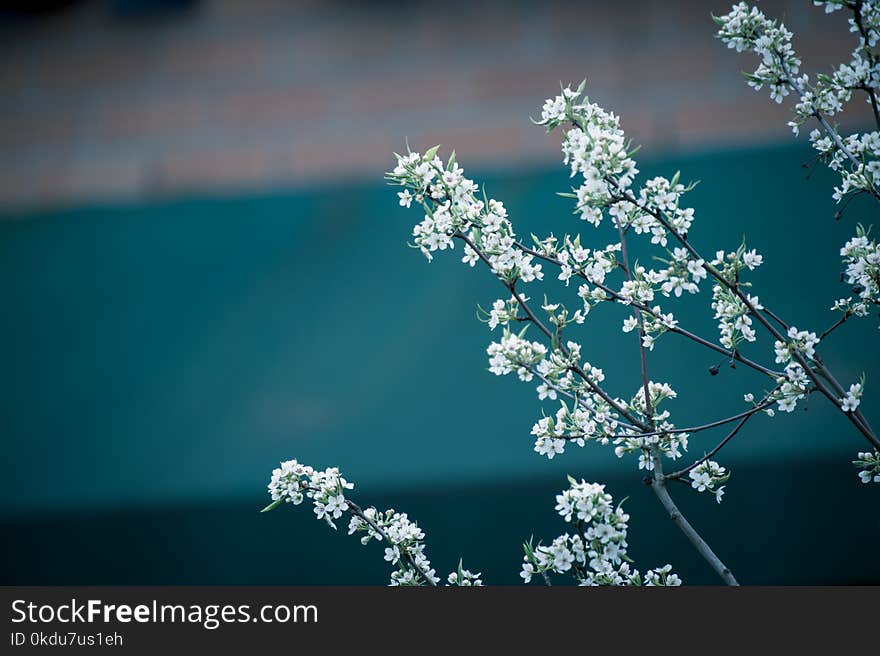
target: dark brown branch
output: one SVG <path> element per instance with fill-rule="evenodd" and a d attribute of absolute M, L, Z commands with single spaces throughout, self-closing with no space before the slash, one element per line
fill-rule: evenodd
<path fill-rule="evenodd" d="M 680 479 L 694 469 L 713 457 L 716 454 L 736 435 L 745 424 L 755 413 L 751 413 L 744 416 L 734 428 L 731 432 L 726 435 L 711 451 L 687 467 L 683 469 L 667 475 L 664 478 L 668 480 Z"/>

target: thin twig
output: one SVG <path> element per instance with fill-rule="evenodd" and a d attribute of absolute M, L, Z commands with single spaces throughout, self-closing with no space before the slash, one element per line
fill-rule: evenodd
<path fill-rule="evenodd" d="M 711 458 L 721 450 L 740 430 L 745 424 L 755 413 L 751 413 L 743 417 L 735 427 L 709 452 L 701 458 L 697 460 L 686 468 L 664 476 L 665 480 L 672 480 L 680 478 L 705 462 Z"/>
<path fill-rule="evenodd" d="M 675 428 L 667 430 L 659 430 L 651 432 L 642 432 L 631 435 L 621 434 L 613 437 L 647 437 L 659 435 L 671 435 L 683 433 L 693 434 L 721 426 L 758 413 L 765 410 L 773 404 L 773 401 L 765 401 L 744 412 L 731 416 L 694 427 L 680 428 Z"/>
<path fill-rule="evenodd" d="M 829 335 L 837 328 L 843 324 L 848 319 L 852 312 L 847 311 L 843 313 L 840 319 L 827 329 L 820 335 L 819 340 L 822 341 Z"/>

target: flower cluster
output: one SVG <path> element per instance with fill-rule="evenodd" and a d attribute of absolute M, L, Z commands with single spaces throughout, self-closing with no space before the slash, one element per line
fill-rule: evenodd
<path fill-rule="evenodd" d="M 560 401 L 560 406 L 554 416 L 545 416 L 533 425 L 531 432 L 535 437 L 534 451 L 552 460 L 555 455 L 563 453 L 566 445 L 572 443 L 582 447 L 589 440 L 595 440 L 602 444 L 608 444 L 618 425 L 617 417 L 606 403 L 593 395 L 586 395 L 571 411 L 565 401 Z"/>
<path fill-rule="evenodd" d="M 808 359 L 812 359 L 815 354 L 815 347 L 820 341 L 816 333 L 803 330 L 799 331 L 795 326 L 791 326 L 787 332 L 788 341 L 783 342 L 778 340 L 774 341 L 775 362 L 783 364 L 789 362 L 792 358 L 794 353 L 798 353 Z"/>
<path fill-rule="evenodd" d="M 853 193 L 867 192 L 877 195 L 877 190 L 880 185 L 880 132 L 875 131 L 861 134 L 853 134 L 843 137 L 833 134 L 824 133 L 818 129 L 810 131 L 810 140 L 813 147 L 827 163 L 829 168 L 839 173 L 841 177 L 841 184 L 834 188 L 833 198 L 839 202 L 845 195 Z"/>
<path fill-rule="evenodd" d="M 734 351 L 742 341 L 753 342 L 757 340 L 749 305 L 756 310 L 764 309 L 758 298 L 747 294 L 748 305 L 731 287 L 745 284 L 739 281 L 741 271 L 745 269 L 754 270 L 763 263 L 763 257 L 754 250 L 747 251 L 744 243 L 734 252 L 717 251 L 711 265 L 729 285 L 717 283 L 713 287 L 713 300 L 711 306 L 715 313 L 714 318 L 719 321 L 720 344 Z"/>
<path fill-rule="evenodd" d="M 719 485 L 725 482 L 730 478 L 730 474 L 726 468 L 721 466 L 717 462 L 710 460 L 705 460 L 696 467 L 690 470 L 689 475 L 691 482 L 691 487 L 699 492 L 709 491 L 714 494 L 718 503 L 721 502 L 725 487 L 724 485 Z"/>
<path fill-rule="evenodd" d="M 345 491 L 354 488 L 353 484 L 346 481 L 340 474 L 338 468 L 331 468 L 321 471 L 293 460 L 281 462 L 280 467 L 273 470 L 268 490 L 273 502 L 272 507 L 284 502 L 300 505 L 306 497 L 313 501 L 313 509 L 318 519 L 324 519 L 331 527 L 336 528 L 334 521 L 350 508 L 345 496 Z"/>
<path fill-rule="evenodd" d="M 493 342 L 486 348 L 489 356 L 489 371 L 498 376 L 505 375 L 515 371 L 521 381 L 527 382 L 533 379 L 535 371 L 535 366 L 544 361 L 548 349 L 540 342 L 523 339 L 523 334 L 517 335 L 506 329 L 500 342 Z"/>
<path fill-rule="evenodd" d="M 371 539 L 387 542 L 384 559 L 399 568 L 391 574 L 391 586 L 400 586 L 423 585 L 427 583 L 436 584 L 439 580 L 424 552 L 425 548 L 423 541 L 425 537 L 423 530 L 405 514 L 391 509 L 381 512 L 372 506 L 363 510 L 363 516 L 352 515 L 348 528 L 349 535 L 362 531 L 361 543 L 367 545 Z"/>
<path fill-rule="evenodd" d="M 658 383 L 653 381 L 649 381 L 647 386 L 648 390 L 650 407 L 653 412 L 649 413 L 646 403 L 644 384 L 639 386 L 629 405 L 634 410 L 646 418 L 650 418 L 654 421 L 661 421 L 667 419 L 669 415 L 668 410 L 658 414 L 658 409 L 660 404 L 667 399 L 673 399 L 677 397 L 675 390 L 667 383 Z"/>
<path fill-rule="evenodd" d="M 622 434 L 614 439 L 615 455 L 619 458 L 631 453 L 638 453 L 638 466 L 640 470 L 652 471 L 655 467 L 652 450 L 656 446 L 660 454 L 672 460 L 682 457 L 688 446 L 689 433 L 676 430 L 674 425 L 664 420 L 658 425 L 659 433 L 651 435 L 643 435 L 636 431 L 625 429 Z"/>
<path fill-rule="evenodd" d="M 315 514 L 336 530 L 334 519 L 339 519 L 345 511 L 351 514 L 347 534 L 363 533 L 360 543 L 367 545 L 372 540 L 386 543 L 385 560 L 398 568 L 391 575 L 390 586 L 438 585 L 439 578 L 425 554 L 424 531 L 404 513 L 389 509 L 382 512 L 371 506 L 362 510 L 344 495 L 355 486 L 341 476 L 338 468 L 328 468 L 322 471 L 293 460 L 281 462 L 280 467 L 273 470 L 268 488 L 272 501 L 262 512 L 267 512 L 284 503 L 300 504 L 307 498 L 312 500 Z M 463 569 L 460 561 L 458 570 L 448 576 L 450 585 L 481 586 L 480 573 L 475 574 Z"/>
<path fill-rule="evenodd" d="M 546 127 L 548 133 L 565 122 L 574 126 L 567 132 L 562 145 L 564 163 L 570 167 L 572 177 L 580 173 L 584 181 L 575 192 L 578 202 L 577 210 L 583 219 L 598 227 L 602 219 L 602 211 L 596 207 L 609 204 L 617 187 L 627 188 L 638 172 L 617 117 L 582 96 L 585 85 L 585 80 L 576 90 L 566 87 L 558 97 L 546 101 L 538 124 Z M 609 185 L 609 178 L 616 178 L 617 184 Z"/>
<path fill-rule="evenodd" d="M 621 250 L 621 245 L 617 243 L 607 245 L 602 249 L 590 249 L 582 247 L 580 235 L 573 237 L 566 235 L 559 246 L 553 236 L 543 241 L 535 239 L 542 255 L 553 258 L 557 261 L 560 267 L 559 280 L 565 282 L 567 287 L 572 276 L 576 276 L 590 284 L 598 286 L 604 284 L 606 277 L 618 264 L 615 253 Z M 606 300 L 607 296 L 603 294 L 597 299 L 588 297 L 585 291 L 586 287 L 582 287 L 579 291 L 579 295 L 585 303 L 585 312 L 589 312 L 589 301 Z"/>
<path fill-rule="evenodd" d="M 447 585 L 451 586 L 468 587 L 480 587 L 484 585 L 481 579 L 481 573 L 473 573 L 463 568 L 461 560 L 457 570 L 449 574 L 447 578 Z"/>
<path fill-rule="evenodd" d="M 483 321 L 488 324 L 491 331 L 500 325 L 507 326 L 512 321 L 518 320 L 518 314 L 519 302 L 515 296 L 507 300 L 499 299 L 493 302 L 492 310 L 487 311 L 478 306 L 479 318 Z"/>
<path fill-rule="evenodd" d="M 687 234 L 693 222 L 693 209 L 679 207 L 680 197 L 691 188 L 679 183 L 678 174 L 671 180 L 661 177 L 650 179 L 635 195 L 630 189 L 638 172 L 630 144 L 620 126 L 619 118 L 593 103 L 583 94 L 585 82 L 575 90 L 566 87 L 560 96 L 546 101 L 539 125 L 545 126 L 549 132 L 564 124 L 570 125 L 562 140 L 563 162 L 570 167 L 572 177 L 579 174 L 583 180 L 580 185 L 564 195 L 576 199 L 575 213 L 594 226 L 600 225 L 606 213 L 611 216 L 616 227 L 623 229 L 632 228 L 636 234 L 649 234 L 652 243 L 666 247 L 668 227 L 673 228 L 681 237 Z"/>
<path fill-rule="evenodd" d="M 840 401 L 841 409 L 845 412 L 855 412 L 861 402 L 861 398 L 864 390 L 864 376 L 861 382 L 850 385 L 848 392 L 845 395 Z"/>
<path fill-rule="evenodd" d="M 860 301 L 853 302 L 853 298 L 851 297 L 837 299 L 833 304 L 830 309 L 834 311 L 839 311 L 848 316 L 853 316 L 864 317 L 869 313 L 869 309 L 867 303 Z"/>
<path fill-rule="evenodd" d="M 719 28 L 717 35 L 728 47 L 738 52 L 752 51 L 762 59 L 754 72 L 746 75 L 749 85 L 758 91 L 767 84 L 772 99 L 779 103 L 792 91 L 790 78 L 798 74 L 801 61 L 794 53 L 791 43 L 792 33 L 785 26 L 767 18 L 757 7 L 750 7 L 745 1 L 732 6 L 728 14 L 714 19 Z"/>
<path fill-rule="evenodd" d="M 748 84 L 757 90 L 767 85 L 772 99 L 779 103 L 792 92 L 796 93 L 795 116 L 789 124 L 796 135 L 806 121 L 819 118 L 821 129 L 811 131 L 810 142 L 830 168 L 841 174 L 841 185 L 835 188 L 834 198 L 839 201 L 848 193 L 868 191 L 876 196 L 880 182 L 880 133 L 874 132 L 842 136 L 825 119 L 840 113 L 856 92 L 865 92 L 865 101 L 871 103 L 876 117 L 880 121 L 877 105 L 880 88 L 880 60 L 875 51 L 880 25 L 880 4 L 875 0 L 849 1 L 815 2 L 825 7 L 827 13 L 846 7 L 854 12 L 849 22 L 851 31 L 859 35 L 859 41 L 848 62 L 840 65 L 830 74 L 818 74 L 813 84 L 807 74 L 798 74 L 801 62 L 791 47 L 792 34 L 785 27 L 744 2 L 734 5 L 729 13 L 714 19 L 719 27 L 717 35 L 727 46 L 740 52 L 748 50 L 760 56 L 760 63 L 753 73 L 746 74 Z"/>
<path fill-rule="evenodd" d="M 810 390 L 810 379 L 801 365 L 791 361 L 784 369 L 784 374 L 776 379 L 777 387 L 769 394 L 768 399 L 776 402 L 779 410 L 790 413 L 795 409 L 798 401 L 804 398 Z"/>
<path fill-rule="evenodd" d="M 713 287 L 713 300 L 711 306 L 715 313 L 714 317 L 718 322 L 720 337 L 719 342 L 728 349 L 735 350 L 742 341 L 754 342 L 756 338 L 756 332 L 752 325 L 752 319 L 749 315 L 750 310 L 744 301 L 727 287 L 716 283 Z M 761 309 L 758 299 L 749 297 L 749 301 L 755 309 Z"/>
<path fill-rule="evenodd" d="M 667 399 L 677 398 L 677 393 L 666 383 L 657 383 L 649 380 L 648 386 L 651 411 L 649 415 L 645 402 L 645 386 L 641 385 L 629 403 L 628 408 L 658 427 L 657 431 L 646 435 L 640 431 L 629 428 L 623 428 L 620 434 L 614 439 L 615 455 L 619 458 L 631 453 L 639 453 L 638 468 L 651 471 L 655 468 L 652 450 L 656 447 L 660 454 L 672 460 L 680 458 L 687 449 L 689 433 L 677 431 L 674 425 L 668 421 L 670 414 L 668 410 L 659 411 L 659 406 Z"/>
<path fill-rule="evenodd" d="M 639 571 L 630 567 L 626 541 L 629 517 L 619 505 L 614 507 L 612 496 L 606 492 L 604 486 L 569 477 L 570 487 L 556 497 L 556 510 L 565 521 L 575 525 L 575 532 L 562 534 L 553 540 L 551 544 L 533 546 L 531 542 L 524 544 L 524 561 L 520 577 L 528 584 L 536 574 L 547 577 L 551 574 L 571 574 L 579 585 L 643 585 Z M 644 585 L 681 585 L 679 577 L 671 572 L 670 565 L 647 572 Z"/>
<path fill-rule="evenodd" d="M 659 305 L 652 308 L 647 308 L 646 312 L 642 315 L 642 345 L 649 350 L 653 350 L 657 336 L 661 335 L 668 330 L 673 329 L 679 324 L 672 313 L 663 313 Z M 624 320 L 622 327 L 622 331 L 626 333 L 630 332 L 638 327 L 639 322 L 637 316 L 630 316 Z"/>
<path fill-rule="evenodd" d="M 425 212 L 424 219 L 413 228 L 414 246 L 420 249 L 430 261 L 435 251 L 455 248 L 453 239 L 460 238 L 466 241 L 463 261 L 473 266 L 482 256 L 486 259 L 494 272 L 509 282 L 519 280 L 527 282 L 543 278 L 542 265 L 533 261 L 533 256 L 516 247 L 516 237 L 503 203 L 493 199 L 485 200 L 477 198 L 478 187 L 473 181 L 465 177 L 463 169 L 456 164 L 454 152 L 445 165 L 437 154 L 438 147 L 434 147 L 422 154 L 411 152 L 404 156 L 397 155 L 397 167 L 385 176 L 392 182 L 405 187 L 404 191 L 399 193 L 402 205 L 409 207 L 412 201 L 421 204 Z"/>
<path fill-rule="evenodd" d="M 874 241 L 868 239 L 868 232 L 862 226 L 858 226 L 856 236 L 851 239 L 839 250 L 845 267 L 845 277 L 846 283 L 853 286 L 853 293 L 857 295 L 859 299 L 856 303 L 852 303 L 850 299 L 842 299 L 836 302 L 833 309 L 841 309 L 849 311 L 858 316 L 865 316 L 868 312 L 869 303 L 875 305 L 880 304 L 880 246 Z"/>
<path fill-rule="evenodd" d="M 646 572 L 644 585 L 647 587 L 676 587 L 681 586 L 682 582 L 679 576 L 672 572 L 672 567 L 669 563 L 664 566 L 650 570 Z"/>
<path fill-rule="evenodd" d="M 862 452 L 858 453 L 858 459 L 852 462 L 860 471 L 858 475 L 862 483 L 880 483 L 880 451 L 875 450 L 872 452 Z"/>

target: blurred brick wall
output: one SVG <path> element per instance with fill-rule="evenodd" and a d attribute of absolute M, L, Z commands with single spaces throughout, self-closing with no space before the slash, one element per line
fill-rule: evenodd
<path fill-rule="evenodd" d="M 456 147 L 461 161 L 473 165 L 543 164 L 559 160 L 557 141 L 527 121 L 560 81 L 588 79 L 590 96 L 621 114 L 626 131 L 649 151 L 722 146 L 787 139 L 787 111 L 748 89 L 739 75 L 753 60 L 736 56 L 715 40 L 709 14 L 726 12 L 730 2 L 679 1 L 481 2 L 381 2 L 204 0 L 185 10 L 147 17 L 120 15 L 118 2 L 85 2 L 43 18 L 7 19 L 0 23 L 0 205 L 21 207 L 144 198 L 202 191 L 234 192 L 325 183 L 339 179 L 380 179 L 393 150 L 402 150 L 405 136 L 415 148 L 438 143 Z M 762 2 L 771 15 L 786 16 L 808 70 L 841 60 L 853 46 L 840 14 L 829 17 L 805 0 Z"/>

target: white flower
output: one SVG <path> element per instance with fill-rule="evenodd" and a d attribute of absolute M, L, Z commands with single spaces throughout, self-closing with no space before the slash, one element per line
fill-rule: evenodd
<path fill-rule="evenodd" d="M 863 392 L 863 385 L 860 383 L 855 383 L 850 386 L 849 390 L 841 402 L 840 408 L 845 412 L 852 412 L 856 410 L 860 404 L 860 400 Z"/>
<path fill-rule="evenodd" d="M 563 453 L 565 445 L 565 440 L 553 438 L 539 437 L 535 442 L 534 451 L 541 455 L 545 455 L 548 459 L 552 460 L 555 455 Z"/>
<path fill-rule="evenodd" d="M 539 400 L 543 400 L 546 398 L 553 400 L 557 400 L 557 393 L 555 388 L 548 386 L 545 382 L 536 387 L 537 389 Z"/>
<path fill-rule="evenodd" d="M 763 256 L 759 254 L 754 249 L 750 250 L 752 251 L 744 252 L 742 256 L 743 263 L 751 270 L 755 269 L 761 265 L 763 261 Z"/>
<path fill-rule="evenodd" d="M 724 493 L 724 486 L 719 484 L 728 480 L 730 475 L 727 470 L 716 462 L 709 460 L 705 460 L 696 467 L 690 470 L 689 475 L 691 482 L 691 487 L 699 492 L 709 491 L 714 494 L 717 502 L 721 503 L 722 497 Z"/>
<path fill-rule="evenodd" d="M 870 452 L 859 452 L 857 460 L 853 461 L 857 468 L 861 470 L 858 474 L 860 481 L 865 484 L 872 483 L 880 483 L 880 452 L 876 451 Z"/>

